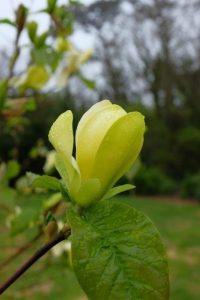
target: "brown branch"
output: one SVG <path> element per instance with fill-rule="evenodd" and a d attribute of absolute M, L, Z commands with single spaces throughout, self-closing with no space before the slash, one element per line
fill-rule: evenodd
<path fill-rule="evenodd" d="M 53 247 L 62 241 L 66 239 L 70 236 L 71 232 L 71 230 L 70 228 L 66 226 L 63 230 L 58 233 L 54 238 L 37 250 L 33 256 L 29 259 L 12 275 L 0 288 L 0 295 L 10 286 L 20 277 L 22 276 L 24 272 L 30 268 L 33 264 L 43 256 Z"/>
<path fill-rule="evenodd" d="M 19 57 L 20 53 L 19 41 L 22 31 L 20 31 L 18 30 L 16 34 L 15 40 L 14 42 L 14 46 L 13 53 L 10 59 L 9 68 L 9 72 L 7 78 L 7 84 L 8 82 L 13 76 L 14 69 L 17 61 Z"/>
<path fill-rule="evenodd" d="M 27 250 L 32 247 L 33 244 L 40 238 L 42 234 L 42 229 L 40 225 L 38 228 L 39 231 L 37 235 L 35 236 L 29 241 L 22 246 L 17 249 L 16 250 L 13 254 L 4 261 L 0 263 L 0 272 L 2 272 L 5 267 L 17 258 Z M 54 207 L 48 208 L 44 211 L 44 215 L 47 215 L 48 212 L 51 211 L 55 213 L 56 213 L 57 207 L 58 209 L 61 204 L 66 204 L 65 202 L 61 202 L 61 201 L 57 203 L 53 206 Z M 5 208 L 6 209 L 8 209 L 6 205 Z M 1 203 L 0 206 L 1 208 Z"/>

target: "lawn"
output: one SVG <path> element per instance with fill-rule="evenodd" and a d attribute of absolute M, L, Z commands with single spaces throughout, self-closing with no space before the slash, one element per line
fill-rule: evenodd
<path fill-rule="evenodd" d="M 132 197 L 136 208 L 146 213 L 152 219 L 159 229 L 163 238 L 163 242 L 166 244 L 169 260 L 170 278 L 171 284 L 171 300 L 200 300 L 200 205 L 193 203 L 177 203 L 170 201 L 160 201 L 147 198 L 136 198 Z M 68 300 L 80 300 L 87 299 L 83 294 L 72 272 L 67 269 L 68 260 L 67 256 L 55 257 L 49 254 L 39 262 L 38 262 L 17 282 L 1 297 L 5 300 L 17 299 L 44 300 L 48 299 L 53 300 L 59 299 Z M 19 236 L 15 238 L 8 237 L 8 232 L 4 224 L 5 214 L 0 210 L 0 230 L 1 238 L 0 263 L 7 257 L 11 255 L 17 246 L 24 243 L 24 236 Z M 29 250 L 27 254 L 22 257 L 18 258 L 7 266 L 0 269 L 0 283 L 32 252 Z M 34 230 L 29 230 L 27 234 L 27 239 L 34 235 Z M 32 251 L 36 248 L 40 241 L 33 246 Z M 127 197 L 121 197 L 125 202 Z"/>

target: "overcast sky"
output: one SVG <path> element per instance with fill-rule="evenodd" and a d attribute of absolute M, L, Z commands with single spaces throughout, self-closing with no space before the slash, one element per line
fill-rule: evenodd
<path fill-rule="evenodd" d="M 35 20 L 39 22 L 39 31 L 43 31 L 47 29 L 49 24 L 49 19 L 47 15 L 45 14 L 39 13 L 41 14 L 36 14 L 36 12 L 40 10 L 46 6 L 46 0 L 39 0 L 41 1 L 35 0 L 6 0 L 2 1 L 2 0 L 0 2 L 0 19 L 8 18 L 13 20 L 14 16 L 14 12 L 17 6 L 21 3 L 28 7 L 31 11 L 31 15 L 29 17 L 29 21 L 34 19 Z M 6 46 L 6 47 L 13 43 L 13 42 L 15 35 L 15 29 L 10 26 L 6 25 L 0 24 L 0 46 L 1 48 Z M 80 3 L 81 2 L 88 5 L 96 1 L 94 0 L 80 0 Z M 26 35 L 25 32 L 21 39 L 21 41 L 23 44 L 26 40 Z M 64 4 L 68 2 L 67 0 L 58 0 L 59 5 L 60 4 Z M 80 41 L 80 45 L 77 45 L 81 47 L 81 41 Z M 80 40 L 80 36 L 79 39 Z"/>

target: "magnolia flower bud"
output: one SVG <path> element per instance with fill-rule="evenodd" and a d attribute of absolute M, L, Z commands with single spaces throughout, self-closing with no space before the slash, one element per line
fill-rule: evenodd
<path fill-rule="evenodd" d="M 104 100 L 92 106 L 85 114 L 84 114 L 79 123 L 77 128 L 75 140 L 76 144 L 76 161 L 72 156 L 73 144 L 72 115 L 72 111 L 67 111 L 59 116 L 52 126 L 49 133 L 49 139 L 57 152 L 55 161 L 56 167 L 64 182 L 71 198 L 81 206 L 87 206 L 94 202 L 103 198 L 107 198 L 127 189 L 133 188 L 129 185 L 115 188 L 112 188 L 119 178 L 129 169 L 136 159 L 142 147 L 145 128 L 144 117 L 138 112 L 134 112 L 126 113 L 120 106 L 113 104 L 108 100 Z"/>
<path fill-rule="evenodd" d="M 45 226 L 44 230 L 44 234 L 46 242 L 50 241 L 52 239 L 57 235 L 58 231 L 58 226 L 56 221 L 51 221 Z"/>
<path fill-rule="evenodd" d="M 21 32 L 23 29 L 24 28 L 27 17 L 27 12 L 28 12 L 26 7 L 22 4 L 21 4 L 17 7 L 16 14 L 16 23 L 18 30 L 18 32 Z"/>

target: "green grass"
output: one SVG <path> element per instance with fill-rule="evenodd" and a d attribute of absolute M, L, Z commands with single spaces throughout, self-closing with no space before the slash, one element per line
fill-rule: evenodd
<path fill-rule="evenodd" d="M 135 201 L 135 207 L 144 212 L 151 218 L 158 228 L 162 236 L 164 244 L 166 245 L 169 260 L 169 264 L 171 288 L 171 300 L 200 300 L 200 204 L 192 204 L 174 203 L 172 202 L 147 200 L 143 199 Z"/>
<path fill-rule="evenodd" d="M 151 218 L 158 228 L 163 238 L 163 241 L 167 248 L 169 263 L 171 287 L 171 300 L 200 300 L 200 205 L 192 203 L 175 203 L 167 201 L 161 201 L 145 199 L 133 198 L 135 207 L 145 213 Z M 17 299 L 44 300 L 54 300 L 58 299 L 73 300 L 81 300 L 85 299 L 72 271 L 68 271 L 67 264 L 68 258 L 64 256 L 56 258 L 49 254 L 44 258 L 38 262 L 1 297 L 5 300 Z M 19 236 L 15 238 L 10 237 L 8 232 L 4 225 L 6 214 L 0 209 L 0 233 L 1 237 L 0 262 L 10 255 L 16 247 L 24 242 L 24 236 Z M 23 261 L 27 258 L 38 245 L 37 242 L 31 251 L 19 258 L 4 269 L 0 271 L 0 283 Z M 26 238 L 29 239 L 34 235 L 34 230 L 28 230 Z M 126 201 L 127 197 L 121 197 Z"/>

